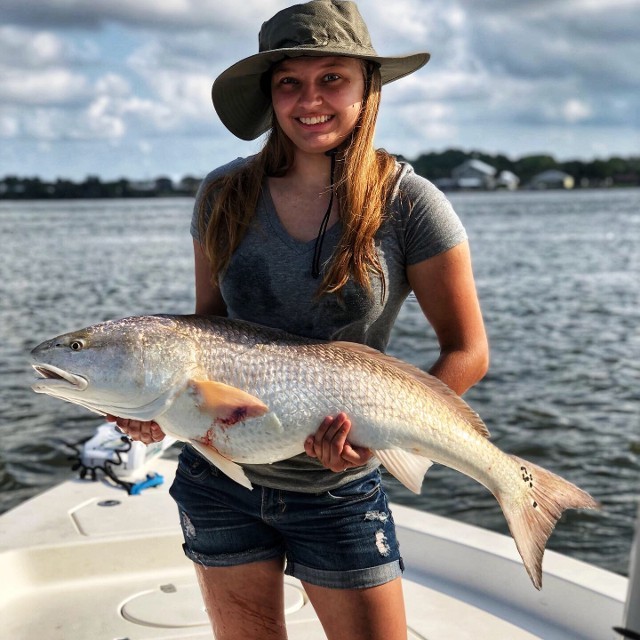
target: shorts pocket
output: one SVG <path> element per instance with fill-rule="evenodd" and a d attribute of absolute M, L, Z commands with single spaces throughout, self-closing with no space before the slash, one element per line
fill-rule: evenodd
<path fill-rule="evenodd" d="M 371 500 L 376 494 L 380 492 L 381 486 L 380 472 L 377 469 L 368 475 L 331 490 L 327 491 L 324 495 L 328 500 L 334 503 L 356 503 Z"/>

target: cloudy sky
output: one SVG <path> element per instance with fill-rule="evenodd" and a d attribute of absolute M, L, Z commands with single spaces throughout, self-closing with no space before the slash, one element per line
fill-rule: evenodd
<path fill-rule="evenodd" d="M 293 2 L 289 0 L 0 0 L 0 176 L 11 175 L 79 179 L 96 174 L 103 179 L 199 176 L 231 158 L 254 152 L 260 144 L 237 141 L 219 122 L 210 102 L 210 85 L 216 75 L 236 60 L 256 52 L 259 24 Z M 560 159 L 639 155 L 640 151 L 640 3 L 636 0 L 362 0 L 358 3 L 379 53 L 389 55 L 428 50 L 433 60 L 418 73 L 385 87 L 376 144 L 411 158 L 423 152 L 453 148 L 474 149 L 516 157 L 531 153 L 548 152 Z"/>

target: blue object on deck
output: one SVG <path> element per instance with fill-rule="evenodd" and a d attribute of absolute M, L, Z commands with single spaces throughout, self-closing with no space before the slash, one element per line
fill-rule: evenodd
<path fill-rule="evenodd" d="M 164 483 L 164 478 L 161 474 L 157 473 L 147 474 L 146 480 L 141 481 L 133 484 L 130 489 L 129 492 L 130 495 L 139 495 L 142 490 L 152 487 L 158 486 Z"/>

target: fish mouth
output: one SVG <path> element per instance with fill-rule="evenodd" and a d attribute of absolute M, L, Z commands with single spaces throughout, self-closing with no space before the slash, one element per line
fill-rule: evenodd
<path fill-rule="evenodd" d="M 42 379 L 46 379 L 46 382 L 39 380 L 35 383 L 34 388 L 66 386 L 70 385 L 77 390 L 81 391 L 87 388 L 88 382 L 86 378 L 66 371 L 52 365 L 44 364 L 34 364 L 32 368 L 39 374 Z"/>

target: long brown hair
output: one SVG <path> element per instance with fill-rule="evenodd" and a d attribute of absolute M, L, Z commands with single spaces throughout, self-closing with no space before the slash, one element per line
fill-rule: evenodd
<path fill-rule="evenodd" d="M 376 150 L 372 144 L 380 102 L 381 77 L 378 68 L 364 62 L 366 83 L 361 112 L 348 144 L 338 151 L 334 187 L 343 229 L 341 238 L 318 290 L 318 295 L 338 292 L 351 278 L 368 292 L 372 291 L 370 279 L 372 274 L 381 279 L 383 296 L 385 287 L 384 276 L 373 240 L 384 218 L 386 207 L 396 174 L 396 164 L 394 158 L 384 150 Z M 241 168 L 226 175 L 208 185 L 199 204 L 199 231 L 205 254 L 210 261 L 212 280 L 217 282 L 243 238 L 253 218 L 265 176 L 283 177 L 292 165 L 294 154 L 293 144 L 282 131 L 274 117 L 271 132 L 262 150 Z"/>

